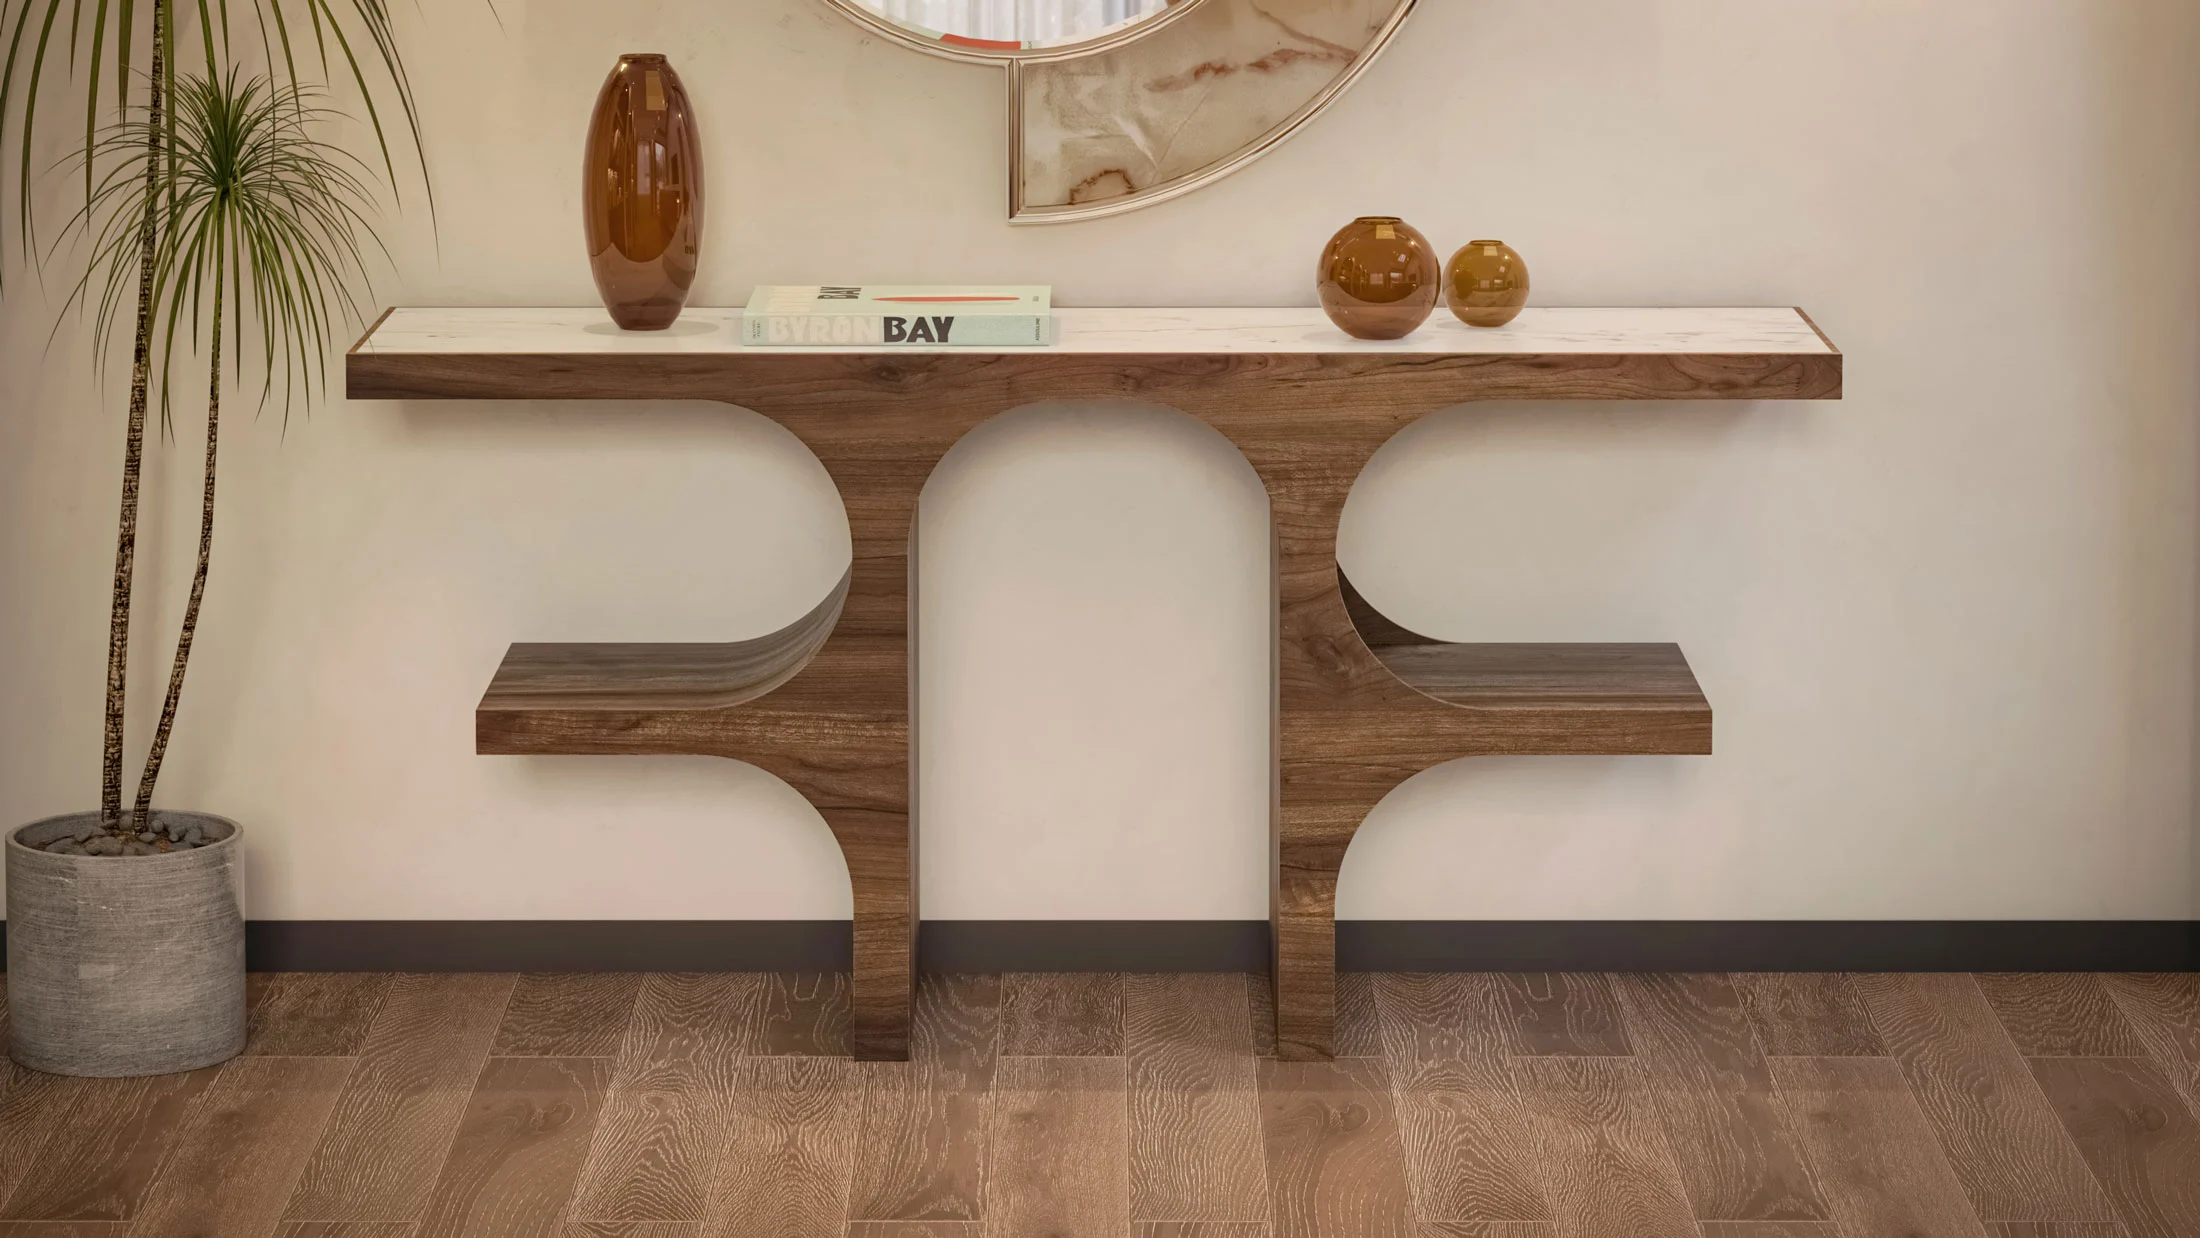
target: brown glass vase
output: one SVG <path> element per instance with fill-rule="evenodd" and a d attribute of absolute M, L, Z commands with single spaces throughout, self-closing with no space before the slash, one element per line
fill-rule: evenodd
<path fill-rule="evenodd" d="M 599 92 L 588 134 L 584 168 L 584 212 L 587 244 L 596 285 L 611 317 L 621 328 L 638 331 L 667 329 L 680 315 L 697 270 L 704 209 L 704 186 L 699 137 L 691 104 L 680 80 L 662 54 L 628 54 L 621 57 Z"/>
<path fill-rule="evenodd" d="M 1457 317 L 1472 327 L 1500 328 L 1515 319 L 1529 298 L 1530 284 L 1528 269 L 1518 253 L 1500 240 L 1474 240 L 1454 254 L 1448 265 L 1445 283 L 1447 305 Z"/>
<path fill-rule="evenodd" d="M 1440 296 L 1441 278 L 1437 255 L 1423 234 L 1394 216 L 1362 216 L 1336 233 L 1322 253 L 1317 276 L 1321 304 L 1332 321 L 1349 335 L 1364 339 L 1398 339 L 1411 333 L 1427 319 Z"/>

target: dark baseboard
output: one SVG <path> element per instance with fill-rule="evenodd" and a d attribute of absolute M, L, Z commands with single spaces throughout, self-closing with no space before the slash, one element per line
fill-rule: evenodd
<path fill-rule="evenodd" d="M 919 929 L 919 960 L 923 970 L 949 972 L 1036 971 L 1263 972 L 1269 969 L 1269 927 L 1266 921 L 926 921 Z"/>
<path fill-rule="evenodd" d="M 1641 971 L 2200 971 L 2200 921 L 1346 921 L 1338 925 L 1338 965 L 1353 971 L 1603 970 Z M 845 970 L 852 954 L 849 924 L 836 921 L 256 921 L 247 926 L 247 962 L 256 971 L 665 971 Z M 1269 931 L 1263 921 L 928 921 L 920 929 L 920 964 L 929 971 L 1265 971 Z"/>
<path fill-rule="evenodd" d="M 1357 971 L 1519 971 L 1566 970 L 1649 971 L 2200 971 L 2200 921 L 2011 921 L 1357 921 L 1338 924 L 1339 968 Z"/>

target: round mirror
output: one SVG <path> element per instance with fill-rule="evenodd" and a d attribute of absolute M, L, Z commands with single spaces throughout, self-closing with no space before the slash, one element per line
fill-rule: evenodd
<path fill-rule="evenodd" d="M 1003 59 L 1091 52 L 1143 34 L 1170 16 L 1193 7 L 1199 0 L 834 0 L 862 22 L 901 40 L 938 53 L 966 59 Z"/>

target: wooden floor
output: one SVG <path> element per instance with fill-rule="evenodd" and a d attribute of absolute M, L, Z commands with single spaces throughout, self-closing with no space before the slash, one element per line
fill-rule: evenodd
<path fill-rule="evenodd" d="M 1264 986 L 1237 975 L 928 977 L 919 999 L 914 1063 L 845 1061 L 847 998 L 842 977 L 749 975 L 285 975 L 255 978 L 253 1031 L 246 1057 L 190 1075 L 131 1081 L 73 1080 L 0 1069 L 0 1238 L 556 1236 L 562 1238 L 844 1235 L 848 1238 L 1297 1238 L 1895 1238 L 2136 1238 L 2200 1234 L 2200 976 L 1349 975 L 1336 1063 L 1284 1064 L 1263 1056 Z"/>

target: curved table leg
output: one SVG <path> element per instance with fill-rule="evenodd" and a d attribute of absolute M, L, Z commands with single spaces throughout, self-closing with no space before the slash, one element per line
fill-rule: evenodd
<path fill-rule="evenodd" d="M 907 1058 L 913 998 L 917 923 L 913 661 L 915 648 L 915 527 L 917 500 L 937 453 L 912 451 L 894 460 L 849 459 L 839 441 L 810 441 L 841 492 L 850 523 L 852 554 L 847 600 L 832 634 L 811 662 L 780 689 L 739 715 L 740 734 L 722 747 L 723 755 L 757 763 L 782 778 L 814 805 L 832 831 L 849 871 L 853 907 L 852 1050 L 858 1060 L 901 1060 Z"/>
<path fill-rule="evenodd" d="M 1252 413 L 1234 439 L 1261 476 L 1270 496 L 1276 559 L 1278 690 L 1276 701 L 1277 795 L 1273 816 L 1272 939 L 1278 1055 L 1284 1059 L 1317 1060 L 1334 1054 L 1336 886 L 1341 866 L 1357 829 L 1384 796 L 1415 774 L 1460 757 L 1494 754 L 1697 754 L 1710 752 L 1711 712 L 1676 645 L 1498 645 L 1437 642 L 1392 622 L 1354 592 L 1335 560 L 1338 524 L 1351 487 L 1377 446 L 1417 415 L 1406 409 L 1376 409 L 1350 425 L 1308 418 L 1284 435 Z M 1212 419 L 1229 434 L 1233 418 Z"/>
<path fill-rule="evenodd" d="M 853 906 L 853 1051 L 861 1059 L 906 1059 L 913 997 L 916 907 L 910 593 L 916 499 L 937 453 L 907 450 L 887 461 L 849 455 L 830 439 L 815 451 L 841 489 L 849 514 L 853 546 L 850 571 L 832 595 L 786 629 L 762 638 L 722 644 L 514 645 L 476 712 L 477 751 L 486 754 L 696 754 L 746 761 L 779 777 L 812 803 L 832 831 L 849 871 Z"/>

